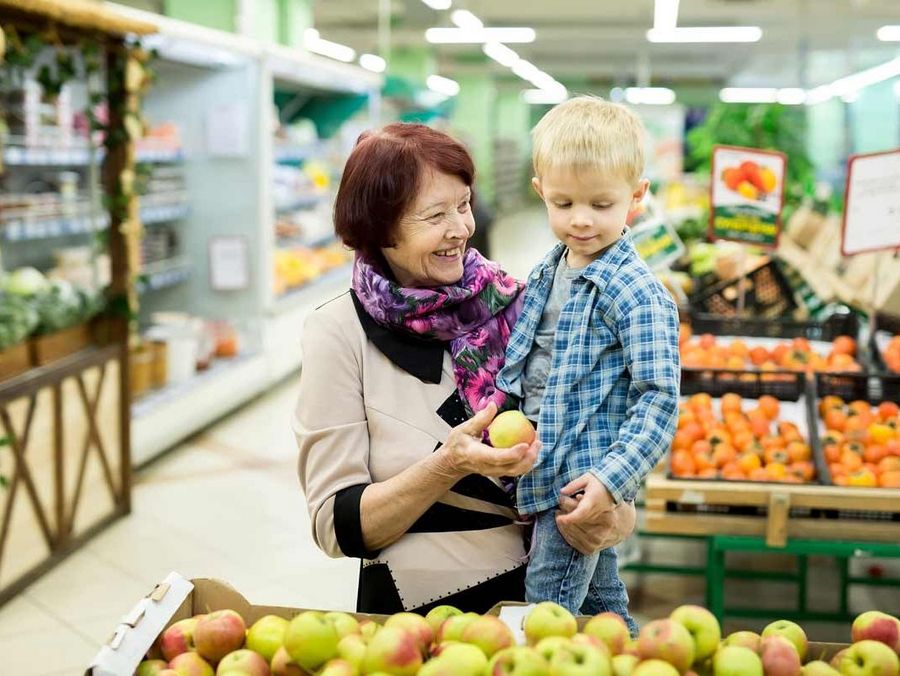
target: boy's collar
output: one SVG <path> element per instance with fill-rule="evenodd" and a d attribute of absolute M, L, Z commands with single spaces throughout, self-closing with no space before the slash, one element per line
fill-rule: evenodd
<path fill-rule="evenodd" d="M 630 241 L 630 230 L 626 226 L 621 237 L 608 247 L 604 253 L 582 269 L 579 276 L 596 283 L 604 281 L 606 277 L 605 271 L 618 268 L 633 247 Z M 561 258 L 566 254 L 567 248 L 564 243 L 559 242 L 547 255 L 531 276 L 532 282 L 542 278 L 546 272 L 552 270 L 555 274 L 555 270 L 559 263 Z"/>

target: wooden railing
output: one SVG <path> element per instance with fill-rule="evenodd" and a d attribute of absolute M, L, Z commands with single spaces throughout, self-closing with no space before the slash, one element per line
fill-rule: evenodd
<path fill-rule="evenodd" d="M 128 405 L 125 370 L 126 356 L 124 345 L 89 348 L 45 367 L 38 368 L 0 383 L 0 460 L 0 474 L 4 479 L 0 494 L 0 605 L 8 600 L 114 520 L 130 512 L 131 473 Z"/>

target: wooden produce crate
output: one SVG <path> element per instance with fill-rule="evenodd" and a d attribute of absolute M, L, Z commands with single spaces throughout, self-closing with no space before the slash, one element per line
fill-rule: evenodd
<path fill-rule="evenodd" d="M 657 475 L 649 475 L 646 484 L 646 529 L 651 532 L 694 535 L 739 535 L 764 537 L 770 547 L 784 546 L 789 538 L 832 540 L 848 539 L 881 542 L 900 542 L 900 495 L 897 490 L 879 488 L 859 489 L 845 487 L 741 482 L 676 480 Z M 865 513 L 891 514 L 894 520 L 880 520 L 858 517 Z M 853 514 L 842 510 L 854 510 Z"/>
<path fill-rule="evenodd" d="M 0 380 L 13 377 L 26 371 L 31 367 L 31 355 L 29 350 L 28 343 L 23 341 L 0 351 Z"/>
<path fill-rule="evenodd" d="M 65 329 L 34 337 L 30 341 L 30 348 L 34 365 L 39 366 L 45 365 L 73 354 L 91 345 L 92 341 L 92 334 L 90 324 L 84 323 Z"/>

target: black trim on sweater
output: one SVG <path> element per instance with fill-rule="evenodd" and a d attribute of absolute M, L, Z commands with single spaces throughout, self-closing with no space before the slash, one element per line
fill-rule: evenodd
<path fill-rule="evenodd" d="M 360 511 L 360 504 L 362 493 L 369 484 L 357 484 L 340 490 L 335 494 L 333 510 L 334 530 L 338 545 L 345 556 L 350 557 L 371 559 L 376 557 L 380 550 L 368 550 L 365 546 L 362 533 Z"/>

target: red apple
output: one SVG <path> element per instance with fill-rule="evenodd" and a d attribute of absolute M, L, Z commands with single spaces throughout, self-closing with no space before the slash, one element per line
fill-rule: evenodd
<path fill-rule="evenodd" d="M 246 634 L 246 627 L 242 617 L 236 612 L 232 610 L 219 610 L 208 614 L 202 619 L 198 623 L 194 633 L 194 642 L 198 654 L 212 663 L 216 663 L 229 653 L 239 649 L 243 646 Z"/>
<path fill-rule="evenodd" d="M 463 630 L 460 638 L 462 642 L 469 643 L 480 648 L 489 659 L 498 651 L 516 644 L 511 629 L 498 617 L 486 615 L 475 619 Z M 457 618 L 450 618 L 450 621 Z"/>
<path fill-rule="evenodd" d="M 391 615 L 384 623 L 384 627 L 393 627 L 403 629 L 411 633 L 415 636 L 423 655 L 427 654 L 428 648 L 434 639 L 434 632 L 425 617 L 412 612 L 402 612 Z"/>
<path fill-rule="evenodd" d="M 498 414 L 488 427 L 488 434 L 491 444 L 495 448 L 510 448 L 520 443 L 531 444 L 535 438 L 535 430 L 532 424 L 520 411 L 510 410 Z"/>
<path fill-rule="evenodd" d="M 890 647 L 896 652 L 900 653 L 900 621 L 895 617 L 882 612 L 873 610 L 861 614 L 853 621 L 851 632 L 853 643 L 866 639 L 879 641 Z"/>
<path fill-rule="evenodd" d="M 169 668 L 174 671 L 180 676 L 214 676 L 214 671 L 211 665 L 206 662 L 200 655 L 195 652 L 187 652 L 176 656 L 169 664 Z"/>
<path fill-rule="evenodd" d="M 368 673 L 381 671 L 399 676 L 414 675 L 422 665 L 423 661 L 418 639 L 414 634 L 401 628 L 393 627 L 384 627 L 369 640 L 363 663 L 363 673 Z"/>
<path fill-rule="evenodd" d="M 687 671 L 694 662 L 694 641 L 687 629 L 679 623 L 670 619 L 654 620 L 644 626 L 638 637 L 638 652 L 642 660 L 661 659 L 668 662 L 681 672 Z"/>
<path fill-rule="evenodd" d="M 585 645 L 599 650 L 609 657 L 612 657 L 608 647 L 603 641 L 598 638 L 582 633 L 577 633 L 570 639 L 573 644 L 581 645 Z"/>
<path fill-rule="evenodd" d="M 449 617 L 442 623 L 435 638 L 435 643 L 441 643 L 445 641 L 459 641 L 465 628 L 475 620 L 481 616 L 476 613 L 468 612 L 461 615 L 457 615 Z"/>
<path fill-rule="evenodd" d="M 800 626 L 793 622 L 785 620 L 779 620 L 766 626 L 761 634 L 761 638 L 764 639 L 770 636 L 783 636 L 793 643 L 802 662 L 805 658 L 808 647 L 808 641 L 805 632 Z"/>
<path fill-rule="evenodd" d="M 271 671 L 271 676 L 307 676 L 308 672 L 292 661 L 286 649 L 283 646 L 277 650 L 273 657 L 270 665 Z"/>
<path fill-rule="evenodd" d="M 729 646 L 742 646 L 750 649 L 757 653 L 759 652 L 761 637 L 757 633 L 750 631 L 738 631 L 727 636 L 724 640 L 724 645 Z"/>
<path fill-rule="evenodd" d="M 166 629 L 161 636 L 159 642 L 159 646 L 163 656 L 166 661 L 170 661 L 180 654 L 194 650 L 194 634 L 198 621 L 203 616 L 197 616 L 176 622 Z"/>
<path fill-rule="evenodd" d="M 599 638 L 605 643 L 613 655 L 621 654 L 630 640 L 630 635 L 628 627 L 623 618 L 614 612 L 605 612 L 592 617 L 585 625 L 581 633 Z"/>
<path fill-rule="evenodd" d="M 270 676 L 270 668 L 268 663 L 260 654 L 248 649 L 239 649 L 224 656 L 219 663 L 216 672 L 218 676 L 232 672 L 243 674 L 246 676 Z"/>
<path fill-rule="evenodd" d="M 760 652 L 764 672 L 766 676 L 799 676 L 801 669 L 801 662 L 795 646 L 785 636 L 768 636 L 761 641 Z"/>

